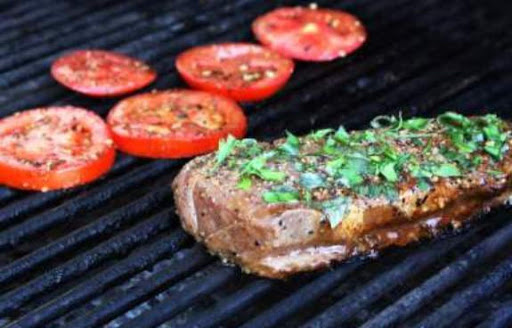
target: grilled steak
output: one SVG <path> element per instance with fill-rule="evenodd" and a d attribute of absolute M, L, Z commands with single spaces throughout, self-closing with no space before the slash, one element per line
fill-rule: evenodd
<path fill-rule="evenodd" d="M 367 254 L 392 245 L 402 246 L 425 237 L 432 237 L 447 227 L 457 228 L 475 215 L 507 201 L 510 195 L 512 162 L 509 147 L 512 143 L 509 124 L 494 115 L 467 117 L 448 111 L 435 119 L 415 118 L 404 120 L 400 117 L 379 117 L 372 121 L 372 129 L 347 133 L 344 128 L 320 130 L 299 138 L 291 134 L 271 144 L 248 139 L 242 140 L 228 139 L 221 144 L 218 153 L 195 158 L 185 166 L 173 183 L 176 205 L 184 228 L 211 251 L 229 262 L 239 264 L 245 271 L 272 278 L 283 278 L 298 272 L 317 269 L 355 255 Z"/>

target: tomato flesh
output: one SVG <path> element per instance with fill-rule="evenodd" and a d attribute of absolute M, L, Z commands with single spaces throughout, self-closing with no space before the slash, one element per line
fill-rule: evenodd
<path fill-rule="evenodd" d="M 142 88 L 148 85 L 154 81 L 156 77 L 156 72 L 144 63 L 138 60 L 118 53 L 100 50 L 80 50 L 64 55 L 54 62 L 51 68 L 51 74 L 57 81 L 70 89 L 83 94 L 96 97 L 112 97 L 127 94 Z"/>
<path fill-rule="evenodd" d="M 169 90 L 136 95 L 120 101 L 110 112 L 107 119 L 113 133 L 114 141 L 120 150 L 134 155 L 153 158 L 182 158 L 210 152 L 217 149 L 219 140 L 230 134 L 238 138 L 243 137 L 246 132 L 247 122 L 242 110 L 236 103 L 225 97 L 200 91 L 186 90 Z"/>
<path fill-rule="evenodd" d="M 241 101 L 255 101 L 267 98 L 274 94 L 284 86 L 294 71 L 294 62 L 269 49 L 257 45 L 245 43 L 227 43 L 220 44 L 196 47 L 188 50 L 179 55 L 176 61 L 176 68 L 185 81 L 192 87 L 216 93 Z"/>
<path fill-rule="evenodd" d="M 0 183 L 14 188 L 45 191 L 49 190 L 67 188 L 93 181 L 108 171 L 113 164 L 115 157 L 115 151 L 110 132 L 102 119 L 92 112 L 76 107 L 67 106 L 65 107 L 51 107 L 34 109 L 15 114 L 0 121 Z"/>
<path fill-rule="evenodd" d="M 344 57 L 359 48 L 366 41 L 366 33 L 365 29 L 359 20 L 350 14 L 339 10 L 321 9 L 314 9 L 302 7 L 284 7 L 272 11 L 256 19 L 252 25 L 253 32 L 258 40 L 263 44 L 285 56 L 306 61 L 329 61 L 340 57 Z"/>

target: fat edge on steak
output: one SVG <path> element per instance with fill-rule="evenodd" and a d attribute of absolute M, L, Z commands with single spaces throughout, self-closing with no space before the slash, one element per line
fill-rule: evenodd
<path fill-rule="evenodd" d="M 414 118 L 409 120 L 393 117 L 377 118 L 372 124 L 375 128 L 348 133 L 344 130 L 321 130 L 299 138 L 291 134 L 270 144 L 264 143 L 234 141 L 241 150 L 232 145 L 229 155 L 219 164 L 219 152 L 195 158 L 186 165 L 173 182 L 174 197 L 183 228 L 214 253 L 228 262 L 237 264 L 246 272 L 273 278 L 285 278 L 298 272 L 315 270 L 356 255 L 366 255 L 389 246 L 402 246 L 420 239 L 434 236 L 448 227 L 459 228 L 464 222 L 509 200 L 511 189 L 512 158 L 508 149 L 511 144 L 509 124 L 491 115 L 488 120 L 500 127 L 498 137 L 492 135 L 480 120 L 487 122 L 481 117 L 468 118 L 455 113 L 446 113 L 435 119 Z M 264 170 L 285 173 L 271 179 L 257 172 L 251 175 L 247 167 L 250 161 L 263 156 Z M 368 172 L 359 172 L 356 181 L 344 171 L 367 165 Z M 275 200 L 271 192 L 277 188 L 296 196 Z M 350 168 L 350 156 L 366 157 L 354 167 Z M 391 192 L 384 187 L 370 193 L 371 187 L 392 186 Z M 501 141 L 498 154 L 490 147 Z M 258 149 L 255 153 L 243 154 L 251 147 Z M 332 171 L 333 166 L 342 172 L 341 176 Z M 317 178 L 305 184 L 304 177 Z M 465 131 L 464 124 L 476 125 Z M 464 133 L 461 144 L 459 129 Z M 341 197 L 342 202 L 332 202 Z M 330 207 L 317 206 L 328 203 Z"/>

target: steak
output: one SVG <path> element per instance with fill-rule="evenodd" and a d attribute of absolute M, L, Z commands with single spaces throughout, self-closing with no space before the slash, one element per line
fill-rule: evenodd
<path fill-rule="evenodd" d="M 231 137 L 222 142 L 217 153 L 195 158 L 186 165 L 173 182 L 175 201 L 183 228 L 214 253 L 228 262 L 237 264 L 246 272 L 273 278 L 285 278 L 298 272 L 315 270 L 357 255 L 367 255 L 389 246 L 401 246 L 438 234 L 447 228 L 457 229 L 475 216 L 507 201 L 511 195 L 512 160 L 509 149 L 512 144 L 509 124 L 494 115 L 467 117 L 450 111 L 432 119 L 422 118 L 378 117 L 372 121 L 372 128 L 348 133 L 344 128 L 319 130 L 302 137 L 287 133 L 287 137 L 266 144 L 252 139 L 237 140 Z"/>

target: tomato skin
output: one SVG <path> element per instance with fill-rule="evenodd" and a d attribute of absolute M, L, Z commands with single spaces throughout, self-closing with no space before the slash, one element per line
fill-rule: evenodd
<path fill-rule="evenodd" d="M 347 55 L 355 51 L 366 41 L 367 35 L 365 28 L 355 16 L 341 10 L 319 9 L 313 9 L 302 7 L 281 7 L 259 17 L 252 23 L 252 30 L 257 39 L 264 45 L 287 57 L 305 61 L 330 61 Z"/>
<path fill-rule="evenodd" d="M 110 131 L 101 118 L 94 113 L 81 108 L 66 106 L 64 107 L 56 107 L 38 108 L 18 113 L 0 120 L 0 178 L 0 184 L 19 189 L 45 191 L 68 188 L 88 183 L 105 174 L 112 166 L 115 160 L 115 149 Z M 35 118 L 40 118 L 43 114 L 48 116 L 67 117 L 76 117 L 78 122 L 84 126 L 86 130 L 92 134 L 91 141 L 95 151 L 88 160 L 80 159 L 73 160 L 68 158 L 68 162 L 54 169 L 49 169 L 43 164 L 36 166 L 24 162 L 14 154 L 5 141 L 8 136 L 21 127 L 36 123 L 44 126 Z M 23 142 L 23 149 L 28 149 L 27 153 L 42 160 L 48 157 L 60 159 L 58 145 L 53 148 L 46 147 L 40 150 L 32 150 L 37 144 L 37 140 L 31 139 Z M 79 138 L 79 134 L 72 134 L 73 137 Z"/>
<path fill-rule="evenodd" d="M 176 60 L 176 67 L 179 73 L 188 85 L 194 88 L 211 92 L 231 98 L 238 101 L 257 101 L 265 99 L 275 94 L 287 83 L 294 70 L 294 62 L 269 49 L 251 43 L 223 43 L 192 48 L 180 54 Z M 232 77 L 228 79 L 215 79 L 204 77 L 197 67 L 199 62 L 204 63 L 221 71 L 226 69 L 230 74 L 238 69 L 233 67 L 246 62 L 250 68 L 254 62 L 258 65 L 266 65 L 276 70 L 272 78 L 264 77 L 257 81 L 244 83 L 240 78 Z"/>
<path fill-rule="evenodd" d="M 59 171 L 54 171 L 46 172 L 42 170 L 33 171 L 13 166 L 0 162 L 0 183 L 13 188 L 19 189 L 39 191 L 46 191 L 69 188 L 89 183 L 97 179 L 106 173 L 111 168 L 115 161 L 115 149 L 112 147 L 97 161 L 90 164 L 79 169 L 70 169 Z"/>
<path fill-rule="evenodd" d="M 239 106 L 232 100 L 221 96 L 199 91 L 177 89 L 136 95 L 125 99 L 114 106 L 107 117 L 107 121 L 111 128 L 116 146 L 122 151 L 137 156 L 152 158 L 181 158 L 190 157 L 211 152 L 217 149 L 219 140 L 230 134 L 237 138 L 241 138 L 246 135 L 247 125 L 246 117 Z M 143 103 L 149 104 L 148 108 L 157 110 L 158 108 L 151 107 L 151 103 L 159 102 L 163 105 L 162 99 L 169 96 L 178 99 L 196 98 L 200 100 L 204 98 L 215 103 L 219 112 L 223 114 L 227 121 L 221 130 L 210 132 L 206 134 L 197 134 L 187 130 L 187 128 L 178 129 L 165 136 L 154 135 L 140 131 L 125 132 L 118 127 L 123 124 L 131 124 L 123 112 L 131 106 L 139 106 Z M 132 122 L 134 124 L 145 124 Z"/>
<path fill-rule="evenodd" d="M 79 93 L 92 97 L 116 97 L 131 93 L 145 87 L 153 82 L 157 78 L 157 73 L 143 62 L 134 58 L 121 54 L 109 51 L 99 50 L 78 50 L 64 55 L 56 60 L 51 67 L 51 74 L 53 78 L 66 87 Z"/>

